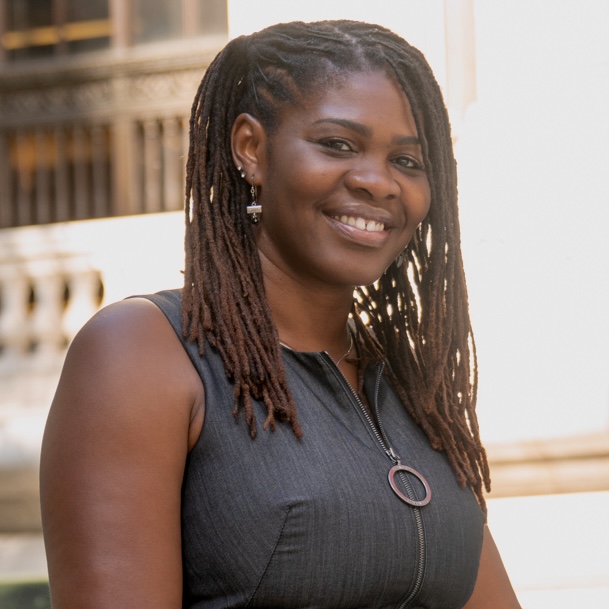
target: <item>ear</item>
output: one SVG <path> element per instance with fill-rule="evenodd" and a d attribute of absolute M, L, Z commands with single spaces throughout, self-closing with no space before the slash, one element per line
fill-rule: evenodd
<path fill-rule="evenodd" d="M 242 166 L 246 174 L 246 179 L 248 183 L 258 186 L 262 185 L 266 142 L 266 132 L 259 120 L 247 113 L 242 113 L 235 119 L 231 132 L 231 147 L 233 159 L 235 166 Z"/>

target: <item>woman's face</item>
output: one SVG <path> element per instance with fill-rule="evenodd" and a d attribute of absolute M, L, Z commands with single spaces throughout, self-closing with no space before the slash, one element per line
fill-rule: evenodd
<path fill-rule="evenodd" d="M 368 285 L 376 281 L 404 248 L 427 213 L 430 205 L 430 191 L 414 120 L 407 98 L 392 80 L 379 71 L 352 74 L 335 88 L 330 88 L 294 107 L 288 107 L 281 113 L 278 127 L 269 135 L 257 170 L 259 201 L 263 205 L 262 220 L 254 232 L 264 267 L 267 262 L 293 278 L 337 285 Z"/>

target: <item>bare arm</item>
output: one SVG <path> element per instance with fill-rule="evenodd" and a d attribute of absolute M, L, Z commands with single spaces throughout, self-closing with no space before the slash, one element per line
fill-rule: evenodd
<path fill-rule="evenodd" d="M 521 609 L 500 556 L 489 529 L 485 525 L 482 550 L 479 569 L 476 583 L 473 594 L 463 609 Z"/>
<path fill-rule="evenodd" d="M 69 351 L 45 430 L 41 462 L 41 503 L 53 607 L 59 609 L 86 607 L 101 609 L 118 607 L 180 609 L 182 593 L 180 513 L 180 493 L 186 455 L 202 426 L 203 389 L 197 374 L 164 316 L 151 302 L 133 299 L 109 307 L 92 319 L 75 339 Z"/>

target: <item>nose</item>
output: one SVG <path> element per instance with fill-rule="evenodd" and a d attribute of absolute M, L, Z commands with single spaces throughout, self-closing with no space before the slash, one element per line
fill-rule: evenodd
<path fill-rule="evenodd" d="M 399 196 L 400 191 L 400 187 L 398 183 L 391 174 L 390 168 L 387 166 L 386 161 L 371 159 L 363 160 L 359 164 L 348 172 L 345 178 L 345 183 L 348 189 L 355 192 L 366 193 L 368 197 L 374 200 L 382 200 L 393 199 Z"/>

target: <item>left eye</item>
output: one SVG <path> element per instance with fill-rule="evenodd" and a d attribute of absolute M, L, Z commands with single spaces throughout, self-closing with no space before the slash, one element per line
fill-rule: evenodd
<path fill-rule="evenodd" d="M 409 169 L 423 169 L 422 163 L 412 157 L 408 156 L 400 156 L 393 160 L 395 163 L 401 167 Z"/>

